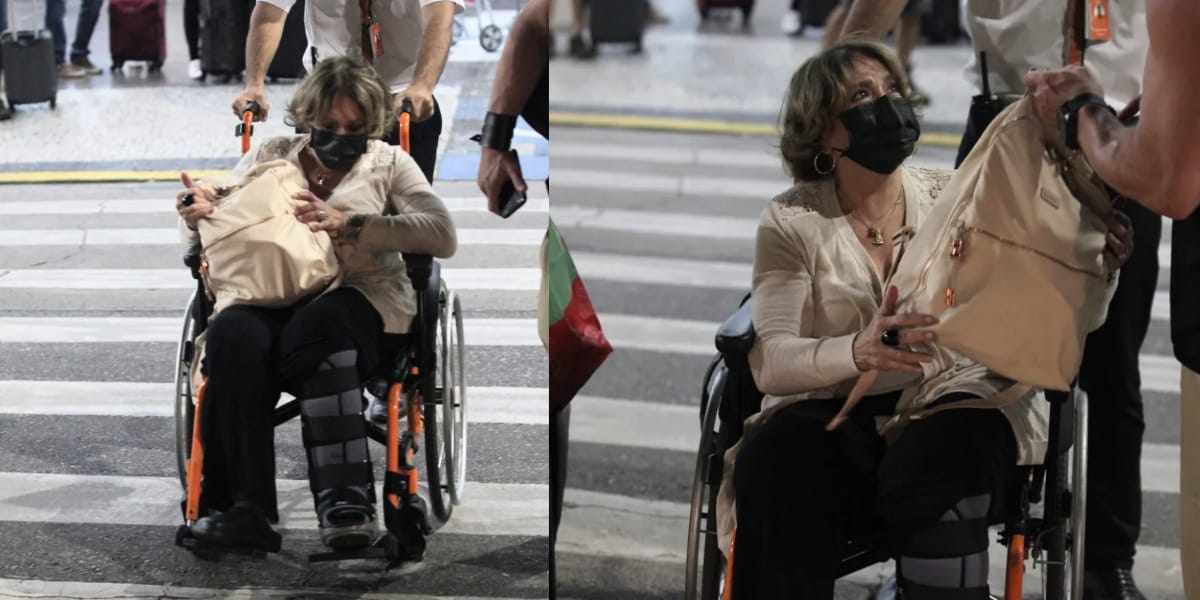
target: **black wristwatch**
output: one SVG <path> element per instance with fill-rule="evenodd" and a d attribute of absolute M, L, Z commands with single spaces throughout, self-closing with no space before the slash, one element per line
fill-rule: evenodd
<path fill-rule="evenodd" d="M 1117 112 L 1104 101 L 1102 97 L 1092 93 L 1083 93 L 1064 103 L 1060 108 L 1058 117 L 1061 140 L 1066 147 L 1073 150 L 1079 150 L 1078 135 L 1078 122 L 1079 112 L 1086 106 L 1097 106 L 1105 109 L 1115 116 Z"/>
<path fill-rule="evenodd" d="M 350 240 L 357 240 L 359 237 L 368 215 L 357 213 L 351 215 L 348 219 L 346 228 L 345 237 Z"/>

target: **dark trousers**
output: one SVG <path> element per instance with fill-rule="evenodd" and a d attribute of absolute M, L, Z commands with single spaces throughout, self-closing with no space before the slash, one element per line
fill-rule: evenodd
<path fill-rule="evenodd" d="M 196 60 L 200 59 L 198 42 L 199 42 L 199 0 L 184 0 L 183 12 L 185 36 L 188 49 L 189 60 Z"/>
<path fill-rule="evenodd" d="M 442 115 L 439 103 L 434 97 L 434 114 L 422 122 L 412 121 L 410 128 L 410 149 L 411 155 L 417 163 L 429 183 L 433 183 L 438 143 L 442 128 Z M 382 140 L 392 145 L 399 145 L 399 129 L 397 125 L 385 135 Z"/>
<path fill-rule="evenodd" d="M 781 410 L 745 439 L 736 460 L 734 479 L 738 525 L 734 559 L 733 590 L 735 599 L 832 600 L 843 548 L 849 539 L 868 531 L 887 531 L 888 544 L 895 553 L 902 554 L 913 536 L 934 524 L 963 498 L 992 493 L 991 513 L 1000 514 L 1000 501 L 1016 465 L 1016 445 L 1007 420 L 998 410 L 952 409 L 910 424 L 890 448 L 875 432 L 874 416 L 891 414 L 897 394 L 867 398 L 852 412 L 850 420 L 832 433 L 823 429 L 839 408 L 842 400 L 804 400 Z M 986 523 L 977 533 L 986 536 Z"/>
<path fill-rule="evenodd" d="M 1089 396 L 1089 437 L 1103 442 L 1088 444 L 1088 476 L 1087 533 L 1085 545 L 1085 566 L 1098 569 L 1131 568 L 1140 529 L 1141 509 L 1140 459 L 1144 428 L 1143 407 L 1138 356 L 1149 326 L 1152 304 L 1158 276 L 1157 251 L 1161 235 L 1161 218 L 1133 201 L 1118 207 L 1130 217 L 1134 232 L 1134 248 L 1128 261 L 1120 271 L 1117 288 L 1108 308 L 1108 317 L 1103 326 L 1088 336 L 1079 375 L 1079 385 Z M 986 128 L 986 124 L 968 119 L 956 165 L 961 163 Z"/>
<path fill-rule="evenodd" d="M 70 52 L 70 60 L 79 61 L 86 59 L 89 53 L 89 45 L 102 9 L 104 0 L 82 0 L 74 39 Z"/>
<path fill-rule="evenodd" d="M 551 423 L 549 437 L 551 491 L 550 522 L 550 599 L 556 598 L 556 588 L 555 549 L 558 528 L 561 521 L 565 490 L 569 441 L 570 406 L 568 405 L 560 411 L 551 415 Z"/>
<path fill-rule="evenodd" d="M 273 410 L 283 390 L 295 390 L 328 355 L 345 350 L 357 350 L 360 381 L 375 372 L 381 352 L 398 351 L 404 336 L 383 334 L 381 317 L 360 292 L 343 287 L 296 308 L 273 309 L 243 306 L 228 307 L 211 322 L 207 332 L 205 372 L 208 378 L 204 409 L 205 478 L 204 505 L 221 511 L 238 501 L 253 501 L 275 522 L 278 518 L 276 502 Z"/>

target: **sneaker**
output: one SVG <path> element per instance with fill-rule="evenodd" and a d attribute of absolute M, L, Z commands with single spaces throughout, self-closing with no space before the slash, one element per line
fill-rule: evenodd
<path fill-rule="evenodd" d="M 76 59 L 72 59 L 71 64 L 84 70 L 87 75 L 98 75 L 103 73 L 103 70 L 93 64 L 87 57 Z"/>
<path fill-rule="evenodd" d="M 648 25 L 665 25 L 670 23 L 670 19 L 663 13 L 657 9 L 654 5 L 650 5 L 649 8 L 646 19 Z"/>
<path fill-rule="evenodd" d="M 204 79 L 204 72 L 201 65 L 201 61 L 198 59 L 194 59 L 189 61 L 188 70 L 188 75 L 190 79 L 198 81 Z"/>
<path fill-rule="evenodd" d="M 70 79 L 87 77 L 90 74 L 83 68 L 70 63 L 62 63 L 57 66 L 57 77 L 61 79 Z"/>

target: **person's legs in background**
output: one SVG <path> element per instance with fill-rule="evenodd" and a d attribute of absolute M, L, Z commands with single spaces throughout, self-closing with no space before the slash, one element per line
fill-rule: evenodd
<path fill-rule="evenodd" d="M 585 0 L 571 0 L 572 15 L 571 32 L 568 50 L 570 56 L 580 59 L 589 59 L 595 56 L 595 48 L 584 37 L 586 7 Z"/>
<path fill-rule="evenodd" d="M 1180 487 L 1181 565 L 1200 565 L 1200 374 L 1184 366 L 1181 375 L 1181 442 Z M 1200 569 L 1186 569 L 1183 574 L 1185 598 L 1200 598 Z"/>
<path fill-rule="evenodd" d="M 87 71 L 66 61 L 66 54 L 67 44 L 64 20 L 65 16 L 65 0 L 47 0 L 44 25 L 52 33 L 58 78 L 79 78 L 87 75 Z"/>
<path fill-rule="evenodd" d="M 204 78 L 199 53 L 199 6 L 200 0 L 184 0 L 183 10 L 184 28 L 189 57 L 188 76 L 195 81 Z"/>
<path fill-rule="evenodd" d="M 1158 277 L 1157 251 L 1161 234 L 1161 218 L 1133 201 L 1121 208 L 1131 219 L 1134 235 L 1134 249 L 1128 261 L 1120 271 L 1117 289 L 1109 305 L 1107 322 L 1087 337 L 1078 383 L 1089 396 L 1089 436 L 1105 442 L 1088 444 L 1088 483 L 1085 595 L 1098 600 L 1113 598 L 1142 598 L 1131 576 L 1141 521 L 1140 457 L 1145 426 L 1138 355 L 1148 329 Z"/>
<path fill-rule="evenodd" d="M 3 93 L 4 89 L 3 79 L 2 75 L 3 71 L 2 63 L 0 63 L 0 122 L 9 119 L 12 115 L 12 110 L 7 104 L 6 98 Z M 0 32 L 7 30 L 7 2 L 0 2 Z"/>
<path fill-rule="evenodd" d="M 929 98 L 923 93 L 919 91 L 913 80 L 912 55 L 921 35 L 921 18 L 928 10 L 930 3 L 926 0 L 908 0 L 899 22 L 894 32 L 897 54 L 906 70 L 912 92 L 912 101 L 918 105 L 929 105 Z"/>
<path fill-rule="evenodd" d="M 550 527 L 550 600 L 556 599 L 556 569 L 555 550 L 558 530 L 561 520 L 565 493 L 569 440 L 570 404 L 552 416 L 549 437 L 550 482 L 551 488 Z"/>
<path fill-rule="evenodd" d="M 97 67 L 89 60 L 89 45 L 102 9 L 104 0 L 81 0 L 80 8 L 74 41 L 70 53 L 70 63 L 82 69 L 89 75 L 98 75 L 103 71 Z"/>

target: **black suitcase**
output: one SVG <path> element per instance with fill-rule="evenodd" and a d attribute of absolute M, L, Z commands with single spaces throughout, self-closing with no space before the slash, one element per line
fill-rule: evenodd
<path fill-rule="evenodd" d="M 634 54 L 642 51 L 642 40 L 645 27 L 647 7 L 646 0 L 596 0 L 589 3 L 590 38 L 594 45 L 610 43 L 632 44 Z"/>
<path fill-rule="evenodd" d="M 840 0 L 802 0 L 798 3 L 802 26 L 810 27 L 824 27 L 832 11 L 840 4 Z"/>
<path fill-rule="evenodd" d="M 7 102 L 10 108 L 22 104 L 49 102 L 51 109 L 56 108 L 57 75 L 52 35 L 47 29 L 33 31 L 8 31 L 0 35 L 0 52 L 4 66 L 3 73 Z"/>
<path fill-rule="evenodd" d="M 226 83 L 235 76 L 240 76 L 244 69 L 245 53 L 245 46 L 249 25 L 250 8 L 245 0 L 200 0 L 200 13 L 199 17 L 200 33 L 199 46 L 201 66 L 204 75 L 220 75 Z"/>
<path fill-rule="evenodd" d="M 305 0 L 297 0 L 288 13 L 280 41 L 274 57 L 267 70 L 267 77 L 271 80 L 300 78 L 304 75 L 303 59 L 308 47 L 304 23 Z"/>
<path fill-rule="evenodd" d="M 713 9 L 732 9 L 739 10 L 743 16 L 743 24 L 748 26 L 755 6 L 755 0 L 697 0 L 697 8 L 700 14 L 702 22 L 707 21 L 712 15 Z"/>

